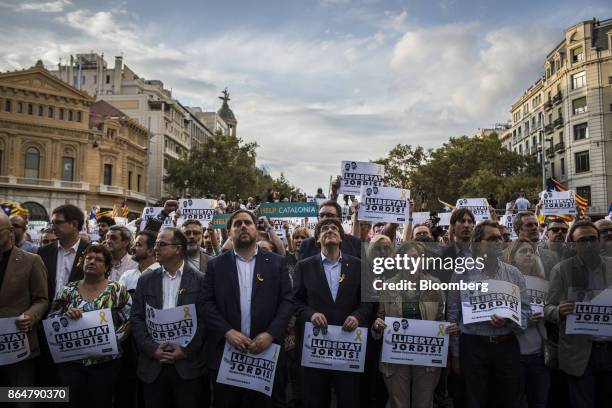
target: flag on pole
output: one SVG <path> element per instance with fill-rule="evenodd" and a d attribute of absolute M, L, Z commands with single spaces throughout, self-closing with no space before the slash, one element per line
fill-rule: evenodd
<path fill-rule="evenodd" d="M 127 198 L 125 198 L 122 203 L 121 208 L 119 212 L 120 213 L 122 217 L 127 217 L 129 213 L 128 201 Z"/>
<path fill-rule="evenodd" d="M 574 197 L 577 205 L 579 209 L 580 216 L 584 216 L 585 212 L 586 214 L 586 209 L 588 205 L 588 200 L 574 192 Z M 553 182 L 555 190 L 562 192 L 568 191 L 568 188 L 566 187 L 561 183 L 552 177 L 551 180 Z"/>
<path fill-rule="evenodd" d="M 445 202 L 438 198 L 438 201 L 445 207 L 445 211 L 447 212 L 451 211 L 455 209 L 455 206 L 446 202 Z"/>

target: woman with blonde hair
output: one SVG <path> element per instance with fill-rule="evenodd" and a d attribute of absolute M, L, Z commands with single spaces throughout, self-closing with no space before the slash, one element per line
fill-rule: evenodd
<path fill-rule="evenodd" d="M 392 408 L 430 408 L 433 404 L 433 397 L 441 372 L 441 368 L 388 363 L 381 362 L 379 368 L 383 375 Z M 417 289 L 413 291 L 388 292 L 382 295 L 376 319 L 372 326 L 372 337 L 380 339 L 386 327 L 385 317 L 425 320 L 444 321 L 446 302 L 444 292 L 440 290 L 428 290 L 422 291 Z M 401 270 L 388 282 L 398 282 L 403 279 L 415 282 L 418 289 L 418 281 L 425 280 L 439 283 L 440 281 L 425 270 L 420 268 L 416 271 L 407 271 Z M 428 256 L 428 252 L 423 244 L 413 241 L 409 241 L 402 244 L 397 250 L 397 254 L 412 257 Z M 449 334 L 457 334 L 457 325 L 451 324 L 446 329 Z"/>

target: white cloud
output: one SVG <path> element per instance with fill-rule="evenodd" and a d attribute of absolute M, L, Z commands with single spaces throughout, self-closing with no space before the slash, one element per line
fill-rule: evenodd
<path fill-rule="evenodd" d="M 12 9 L 18 12 L 31 12 L 33 11 L 45 13 L 58 13 L 62 11 L 73 3 L 69 0 L 55 0 L 53 1 L 15 2 L 0 2 L 0 6 Z"/>

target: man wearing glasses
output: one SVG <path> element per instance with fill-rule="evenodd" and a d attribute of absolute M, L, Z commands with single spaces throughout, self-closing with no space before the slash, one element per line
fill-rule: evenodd
<path fill-rule="evenodd" d="M 137 374 L 144 384 L 144 399 L 147 407 L 166 407 L 170 405 L 185 407 L 207 407 L 208 390 L 201 386 L 203 377 L 206 373 L 203 344 L 204 338 L 203 303 L 203 274 L 198 271 L 185 261 L 187 239 L 178 228 L 166 228 L 158 234 L 154 248 L 156 260 L 162 267 L 143 273 L 139 278 L 133 298 L 133 305 L 131 316 L 133 335 L 139 352 Z M 147 305 L 155 309 L 168 309 L 190 304 L 194 304 L 196 308 L 197 330 L 192 340 L 187 346 L 183 347 L 171 342 L 155 342 L 147 329 L 146 312 Z"/>
<path fill-rule="evenodd" d="M 600 232 L 600 236 L 601 256 L 612 256 L 612 221 L 606 219 L 602 219 L 595 222 L 595 225 Z"/>
<path fill-rule="evenodd" d="M 558 325 L 559 347 L 558 351 L 559 368 L 567 374 L 570 407 L 612 407 L 612 392 L 610 386 L 612 375 L 612 337 L 578 334 L 566 334 L 566 317 L 573 313 L 576 301 L 588 302 L 612 286 L 612 258 L 600 256 L 600 232 L 592 222 L 585 220 L 579 220 L 573 224 L 568 233 L 568 241 L 573 243 L 576 255 L 559 263 L 553 270 L 544 312 L 547 320 Z"/>
<path fill-rule="evenodd" d="M 12 226 L 14 231 L 15 243 L 16 246 L 28 252 L 36 254 L 38 251 L 38 246 L 29 241 L 25 240 L 25 236 L 27 228 L 27 221 L 22 217 L 18 215 L 11 215 L 10 218 L 10 222 Z"/>
<path fill-rule="evenodd" d="M 319 208 L 318 217 L 318 221 L 320 222 L 326 219 L 335 219 L 341 222 L 342 209 L 336 201 L 329 200 L 322 203 Z M 340 248 L 344 254 L 350 255 L 361 259 L 361 245 L 362 241 L 358 238 L 351 235 L 345 235 Z M 308 238 L 303 241 L 302 242 L 299 253 L 301 260 L 311 256 L 319 254 L 321 250 L 316 241 L 315 238 Z"/>
<path fill-rule="evenodd" d="M 513 244 L 520 244 L 519 240 L 537 243 L 540 241 L 539 228 L 538 220 L 535 214 L 530 211 L 523 211 L 516 214 L 513 223 L 514 230 L 519 239 Z M 545 276 L 548 281 L 552 268 L 558 263 L 559 259 L 558 255 L 551 250 L 542 247 L 538 247 L 536 255 L 536 260 L 542 276 Z M 562 232 L 562 227 L 559 227 L 559 236 Z M 554 239 L 558 239 L 558 235 L 555 235 Z M 511 250 L 507 249 L 505 255 Z"/>

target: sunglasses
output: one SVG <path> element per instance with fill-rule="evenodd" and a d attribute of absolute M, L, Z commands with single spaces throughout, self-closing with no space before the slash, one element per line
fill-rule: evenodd
<path fill-rule="evenodd" d="M 549 228 L 549 231 L 552 231 L 553 233 L 557 233 L 561 232 L 566 233 L 568 232 L 568 228 L 552 227 L 554 228 Z"/>

